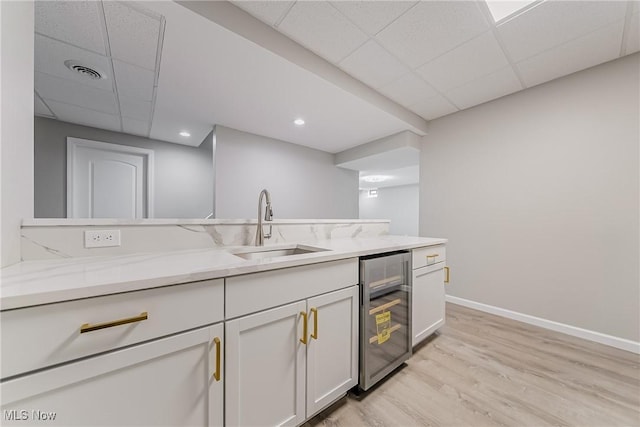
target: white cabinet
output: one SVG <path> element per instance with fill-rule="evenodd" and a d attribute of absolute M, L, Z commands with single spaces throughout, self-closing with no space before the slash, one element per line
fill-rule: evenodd
<path fill-rule="evenodd" d="M 225 319 L 231 319 L 326 293 L 358 284 L 359 265 L 358 258 L 350 258 L 341 260 L 319 263 L 263 272 L 232 277 L 225 279 Z"/>
<path fill-rule="evenodd" d="M 356 385 L 358 380 L 359 304 L 359 288 L 356 286 L 309 299 L 307 305 L 310 315 L 309 319 L 310 337 L 307 347 L 307 377 L 306 394 L 307 398 L 306 413 L 306 418 L 309 418 L 332 403 L 343 395 L 351 388 Z"/>
<path fill-rule="evenodd" d="M 202 328 L 84 359 L 22 376 L 2 383 L 3 425 L 27 425 L 40 424 L 68 426 L 141 425 L 188 426 L 223 426 L 223 380 L 221 376 L 222 358 L 223 324 L 216 325 Z"/>
<path fill-rule="evenodd" d="M 2 326 L 2 348 L 1 368 L 2 378 L 10 377 L 77 359 L 139 343 L 223 321 L 224 317 L 224 280 L 216 279 L 130 292 L 4 311 L 0 312 L 0 322 Z M 87 327 L 101 325 L 101 329 L 87 332 Z"/>
<path fill-rule="evenodd" d="M 268 425 L 298 425 L 343 395 L 357 383 L 358 301 L 358 286 L 352 286 L 344 289 L 236 319 L 226 323 L 226 379 L 225 402 L 226 426 Z"/>
<path fill-rule="evenodd" d="M 34 425 L 46 421 L 48 425 L 104 426 L 109 425 L 223 426 L 223 358 L 224 280 L 217 279 L 12 310 L 0 311 L 3 339 L 1 396 L 2 400 L 2 421 L 10 425 Z"/>
<path fill-rule="evenodd" d="M 305 418 L 304 396 L 305 372 L 305 347 L 300 341 L 303 329 L 301 312 L 306 314 L 306 302 L 302 301 L 226 322 L 226 378 L 225 400 L 226 426 L 275 425 L 297 425 L 303 422 Z"/>
<path fill-rule="evenodd" d="M 414 249 L 412 256 L 412 345 L 416 345 L 428 337 L 445 323 L 445 292 L 444 288 L 445 280 L 445 245 L 437 245 L 432 247 Z"/>
<path fill-rule="evenodd" d="M 10 425 L 28 425 L 46 420 L 51 425 L 140 425 L 195 426 L 300 424 L 344 394 L 357 383 L 358 295 L 358 259 L 352 258 L 233 277 L 90 298 L 0 312 L 3 331 L 2 381 L 0 385 L 2 400 L 2 421 Z M 225 352 L 230 359 L 225 368 L 222 358 Z"/>

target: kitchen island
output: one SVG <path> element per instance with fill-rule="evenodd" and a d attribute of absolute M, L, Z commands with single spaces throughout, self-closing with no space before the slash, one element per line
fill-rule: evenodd
<path fill-rule="evenodd" d="M 444 247 L 445 239 L 385 235 L 377 237 L 317 240 L 267 246 L 262 249 L 312 248 L 316 250 L 292 255 L 245 259 L 239 255 L 255 248 L 233 246 L 171 252 L 29 261 L 2 270 L 1 302 L 3 330 L 2 379 L 2 409 L 9 411 L 37 408 L 57 413 L 52 425 L 132 424 L 207 425 L 244 425 L 252 423 L 298 425 L 330 405 L 357 384 L 358 300 L 358 257 L 400 250 L 411 250 L 428 260 L 422 252 Z M 444 302 L 443 283 L 439 287 Z"/>

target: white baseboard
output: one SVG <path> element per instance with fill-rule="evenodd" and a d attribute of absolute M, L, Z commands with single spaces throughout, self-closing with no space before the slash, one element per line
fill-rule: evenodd
<path fill-rule="evenodd" d="M 613 347 L 635 353 L 640 355 L 640 342 L 638 342 L 601 333 L 565 324 L 533 316 L 477 302 L 453 296 L 446 295 L 446 301 L 455 304 L 464 306 L 488 313 L 493 314 L 551 330 Z"/>

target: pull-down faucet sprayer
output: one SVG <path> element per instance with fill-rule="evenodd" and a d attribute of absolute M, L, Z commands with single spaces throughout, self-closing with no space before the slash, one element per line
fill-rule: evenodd
<path fill-rule="evenodd" d="M 272 231 L 272 224 L 269 225 L 269 233 L 267 234 L 264 233 L 262 222 L 262 205 L 263 197 L 267 196 L 266 197 L 266 204 L 264 220 L 267 221 L 272 221 L 273 217 L 273 211 L 271 205 L 270 193 L 264 188 L 259 195 L 258 208 L 258 223 L 256 232 L 255 243 L 256 246 L 264 246 L 264 238 L 270 238 Z"/>

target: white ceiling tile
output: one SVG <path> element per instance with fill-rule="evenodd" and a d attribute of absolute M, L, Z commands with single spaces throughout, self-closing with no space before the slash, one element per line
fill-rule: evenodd
<path fill-rule="evenodd" d="M 440 94 L 435 97 L 424 99 L 411 106 L 410 109 L 425 119 L 430 120 L 458 111 L 458 109 Z"/>
<path fill-rule="evenodd" d="M 500 46 L 491 31 L 489 31 L 465 43 L 420 67 L 416 71 L 437 89 L 444 92 L 502 68 L 509 64 Z"/>
<path fill-rule="evenodd" d="M 335 1 L 331 2 L 334 6 L 364 31 L 373 36 L 396 19 L 418 2 L 414 1 L 372 1 Z"/>
<path fill-rule="evenodd" d="M 105 39 L 103 33 L 103 20 L 99 11 L 100 3 L 96 1 L 35 1 L 34 7 L 35 21 L 35 31 L 53 38 L 105 55 Z"/>
<path fill-rule="evenodd" d="M 150 121 L 151 117 L 151 102 L 139 100 L 140 99 L 127 97 L 121 94 L 119 97 L 121 115 L 125 117 L 146 122 Z"/>
<path fill-rule="evenodd" d="M 122 119 L 123 128 L 123 132 L 131 134 L 145 137 L 149 137 L 149 133 L 150 123 L 146 121 L 135 120 L 135 119 L 124 117 Z"/>
<path fill-rule="evenodd" d="M 59 120 L 72 123 L 104 129 L 110 130 L 118 132 L 121 130 L 120 125 L 120 120 L 118 116 L 108 114 L 68 104 L 52 101 L 48 101 L 49 106 Z"/>
<path fill-rule="evenodd" d="M 118 114 L 115 94 L 110 91 L 103 90 L 80 84 L 72 80 L 64 79 L 35 71 L 34 76 L 35 88 L 41 97 L 47 100 L 57 101 L 103 112 L 109 114 Z"/>
<path fill-rule="evenodd" d="M 438 94 L 429 84 L 413 73 L 409 73 L 405 75 L 389 84 L 379 88 L 378 91 L 389 98 L 404 106 L 409 106 L 415 104 L 424 99 L 434 97 Z"/>
<path fill-rule="evenodd" d="M 409 66 L 415 68 L 486 31 L 489 27 L 483 14 L 475 2 L 463 1 L 423 1 L 414 7 L 376 35 L 376 39 L 386 48 Z"/>
<path fill-rule="evenodd" d="M 390 82 L 409 72 L 407 68 L 373 40 L 369 41 L 352 53 L 339 63 L 340 68 L 373 88 L 377 88 Z"/>
<path fill-rule="evenodd" d="M 465 109 L 506 95 L 522 89 L 522 87 L 511 67 L 508 66 L 500 70 L 491 74 L 487 75 L 447 92 L 445 95 L 461 109 Z"/>
<path fill-rule="evenodd" d="M 627 28 L 626 54 L 634 53 L 640 51 L 640 13 L 635 13 L 637 14 L 632 15 Z"/>
<path fill-rule="evenodd" d="M 278 28 L 288 36 L 331 62 L 336 63 L 345 57 L 368 39 L 367 35 L 327 2 L 304 1 L 295 3 Z"/>
<path fill-rule="evenodd" d="M 518 62 L 551 48 L 586 34 L 606 25 L 624 18 L 626 11 L 626 2 L 618 1 L 546 1 L 524 13 L 496 27 L 512 60 Z"/>
<path fill-rule="evenodd" d="M 155 14 L 144 13 L 122 3 L 111 1 L 104 1 L 104 9 L 112 57 L 151 70 L 155 69 L 160 29 L 160 17 Z"/>
<path fill-rule="evenodd" d="M 619 22 L 606 26 L 601 29 L 530 58 L 518 63 L 517 66 L 526 85 L 530 87 L 550 80 L 582 70 L 619 57 L 624 21 Z"/>
<path fill-rule="evenodd" d="M 113 76 L 109 75 L 111 68 L 109 59 L 103 56 L 36 34 L 35 41 L 34 70 L 36 71 L 75 81 L 82 84 L 105 90 L 113 90 L 112 80 Z M 105 74 L 108 78 L 102 79 L 94 80 L 74 72 L 67 68 L 64 64 L 64 60 L 75 60 L 80 62 Z"/>
<path fill-rule="evenodd" d="M 41 98 L 34 93 L 34 114 L 37 116 L 53 117 L 53 113 L 51 111 L 45 104 L 41 99 Z"/>
<path fill-rule="evenodd" d="M 258 19 L 272 26 L 278 23 L 278 22 L 289 9 L 294 2 L 292 1 L 233 1 L 233 4 L 249 13 Z"/>
<path fill-rule="evenodd" d="M 144 101 L 152 101 L 154 83 L 154 72 L 149 70 L 128 64 L 114 59 L 113 63 L 118 94 L 133 98 L 138 98 Z"/>

